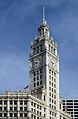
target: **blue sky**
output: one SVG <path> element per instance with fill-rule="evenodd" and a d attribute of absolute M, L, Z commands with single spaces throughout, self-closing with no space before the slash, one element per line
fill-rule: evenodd
<path fill-rule="evenodd" d="M 0 0 L 0 92 L 3 92 L 7 89 L 8 90 L 16 90 L 23 89 L 28 83 L 29 76 L 28 71 L 28 58 L 30 51 L 30 45 L 31 43 L 34 39 L 37 34 L 37 29 L 41 21 L 42 17 L 42 7 L 45 6 L 46 10 L 46 18 L 50 27 L 51 34 L 58 45 L 58 48 L 60 60 L 60 93 L 62 97 L 67 98 L 78 98 L 78 0 Z"/>

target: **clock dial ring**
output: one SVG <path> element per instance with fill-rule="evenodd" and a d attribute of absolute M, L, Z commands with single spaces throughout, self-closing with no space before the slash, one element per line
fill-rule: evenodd
<path fill-rule="evenodd" d="M 50 57 L 49 62 L 49 66 L 53 68 L 55 67 L 56 63 L 55 59 L 51 56 Z"/>
<path fill-rule="evenodd" d="M 37 68 L 42 66 L 42 56 L 40 56 L 35 58 L 34 57 L 33 66 L 35 68 Z"/>

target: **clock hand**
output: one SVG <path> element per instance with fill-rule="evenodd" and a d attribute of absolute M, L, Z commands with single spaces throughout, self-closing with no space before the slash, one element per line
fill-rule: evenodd
<path fill-rule="evenodd" d="M 53 63 L 55 62 L 51 61 L 52 66 L 55 64 Z"/>

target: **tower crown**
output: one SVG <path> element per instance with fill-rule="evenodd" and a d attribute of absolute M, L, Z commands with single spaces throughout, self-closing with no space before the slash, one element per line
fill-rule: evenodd
<path fill-rule="evenodd" d="M 45 9 L 43 7 L 43 10 L 42 21 L 39 27 L 38 28 L 38 37 L 40 37 L 44 36 L 49 37 L 50 35 L 49 31 L 49 27 L 45 18 Z"/>

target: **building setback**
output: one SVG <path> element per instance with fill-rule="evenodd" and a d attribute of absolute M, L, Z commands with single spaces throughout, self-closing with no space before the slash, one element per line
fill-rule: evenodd
<path fill-rule="evenodd" d="M 58 55 L 57 46 L 53 39 L 50 35 L 50 32 L 49 27 L 45 18 L 43 14 L 43 18 L 41 22 L 41 23 L 38 28 L 38 34 L 31 46 L 31 51 L 29 57 L 29 71 L 30 81 L 29 88 L 29 92 L 24 91 L 26 90 L 15 92 L 6 92 L 5 94 L 1 94 L 0 97 L 0 118 L 3 119 L 42 119 L 71 119 L 71 116 L 63 111 L 62 104 L 59 97 L 59 59 Z"/>

